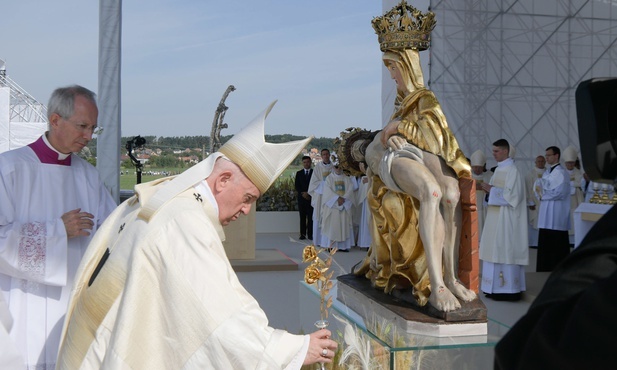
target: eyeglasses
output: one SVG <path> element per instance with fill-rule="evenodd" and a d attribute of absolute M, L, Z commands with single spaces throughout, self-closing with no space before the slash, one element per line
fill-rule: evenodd
<path fill-rule="evenodd" d="M 83 133 L 87 133 L 89 132 L 92 136 L 93 138 L 99 135 L 103 132 L 103 128 L 98 126 L 90 125 L 87 124 L 83 122 L 75 122 L 70 120 L 63 117 L 64 120 L 70 123 L 79 131 Z"/>

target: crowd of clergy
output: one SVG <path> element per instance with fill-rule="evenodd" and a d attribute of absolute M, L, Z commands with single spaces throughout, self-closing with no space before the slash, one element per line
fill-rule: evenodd
<path fill-rule="evenodd" d="M 335 248 L 341 252 L 347 252 L 353 247 L 368 249 L 371 242 L 371 238 L 369 228 L 371 216 L 367 201 L 367 195 L 370 188 L 370 178 L 364 175 L 356 177 L 345 174 L 339 164 L 336 153 L 332 153 L 327 149 L 322 149 L 321 154 L 322 161 L 317 162 L 313 170 L 308 191 L 311 197 L 311 203 L 313 207 L 313 236 L 314 244 L 326 248 Z"/>
<path fill-rule="evenodd" d="M 529 248 L 537 248 L 536 272 L 552 271 L 569 254 L 574 245 L 574 211 L 586 198 L 586 193 L 593 193 L 593 187 L 581 168 L 577 150 L 571 146 L 562 151 L 556 146 L 549 146 L 545 152 L 534 159 L 533 168 L 526 173 L 515 159 L 515 149 L 506 140 L 502 139 L 493 143 L 492 154 L 498 165 L 489 170 L 486 166 L 486 157 L 483 150 L 478 150 L 471 155 L 472 175 L 476 182 L 476 199 L 481 267 L 481 289 L 487 297 L 497 300 L 515 301 L 521 299 L 521 293 L 526 290 L 525 267 L 529 262 Z"/>

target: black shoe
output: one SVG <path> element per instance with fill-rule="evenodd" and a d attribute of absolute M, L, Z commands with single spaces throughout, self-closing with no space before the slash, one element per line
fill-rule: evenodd
<path fill-rule="evenodd" d="M 341 252 L 348 253 L 349 251 L 349 249 L 339 249 L 336 251 Z"/>
<path fill-rule="evenodd" d="M 300 240 L 304 240 L 307 238 L 304 236 L 300 236 L 299 238 Z"/>
<path fill-rule="evenodd" d="M 489 298 L 490 298 L 496 301 L 504 301 L 515 302 L 521 300 L 522 296 L 523 295 L 519 292 L 520 293 L 495 293 L 491 294 Z"/>
<path fill-rule="evenodd" d="M 311 240 L 312 242 L 313 239 L 311 235 L 310 237 L 309 235 L 308 240 Z"/>

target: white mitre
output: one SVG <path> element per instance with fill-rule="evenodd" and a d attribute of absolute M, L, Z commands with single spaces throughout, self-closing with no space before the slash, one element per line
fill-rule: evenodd
<path fill-rule="evenodd" d="M 472 154 L 470 158 L 470 162 L 471 166 L 484 166 L 486 163 L 486 157 L 484 153 L 480 150 L 477 150 Z"/>
<path fill-rule="evenodd" d="M 261 114 L 223 145 L 218 151 L 239 166 L 246 175 L 262 194 L 267 190 L 310 141 L 312 136 L 302 140 L 276 144 L 265 142 L 264 133 L 265 119 L 277 101 L 273 101 Z"/>
<path fill-rule="evenodd" d="M 569 146 L 563 151 L 562 155 L 562 159 L 566 162 L 575 162 L 578 156 L 578 153 L 575 147 L 571 146 Z"/>

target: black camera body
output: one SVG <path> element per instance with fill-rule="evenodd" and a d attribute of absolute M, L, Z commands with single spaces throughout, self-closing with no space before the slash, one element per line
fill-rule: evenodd
<path fill-rule="evenodd" d="M 578 127 L 581 155 L 585 171 L 592 181 L 617 185 L 617 82 L 617 78 L 597 78 L 581 82 L 576 91 L 576 103 Z"/>

